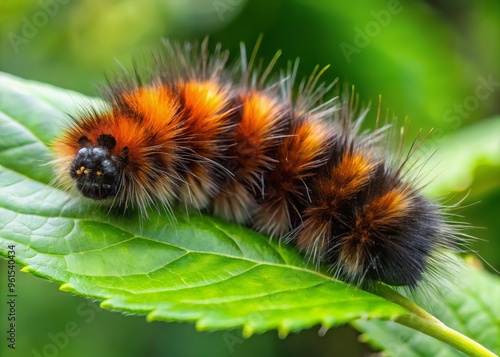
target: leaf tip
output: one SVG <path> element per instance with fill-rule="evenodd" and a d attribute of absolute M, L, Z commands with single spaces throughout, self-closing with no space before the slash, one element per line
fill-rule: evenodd
<path fill-rule="evenodd" d="M 101 308 L 106 309 L 113 309 L 113 304 L 112 306 L 111 300 L 107 299 L 109 300 L 104 300 L 99 304 Z"/>
<path fill-rule="evenodd" d="M 32 273 L 35 271 L 33 270 L 28 266 L 25 266 L 21 268 L 20 271 L 24 273 Z"/>
<path fill-rule="evenodd" d="M 287 337 L 290 332 L 290 326 L 285 322 L 287 321 L 283 321 L 278 327 L 278 335 L 280 339 L 283 339 Z"/>
<path fill-rule="evenodd" d="M 243 337 L 245 338 L 249 338 L 255 333 L 255 329 L 249 324 L 245 324 L 243 327 L 242 332 Z"/>
<path fill-rule="evenodd" d="M 318 331 L 318 335 L 321 337 L 325 336 L 329 329 L 329 327 L 324 325 L 322 325 Z"/>
<path fill-rule="evenodd" d="M 213 327 L 208 323 L 199 322 L 202 320 L 198 320 L 195 324 L 195 326 L 196 330 L 200 332 L 213 330 Z"/>
<path fill-rule="evenodd" d="M 337 325 L 337 320 L 334 316 L 330 315 L 327 315 L 322 318 L 321 323 L 322 326 L 321 329 L 327 330 L 333 326 Z"/>
<path fill-rule="evenodd" d="M 165 317 L 159 308 L 152 308 L 146 315 L 146 320 L 147 322 L 160 321 L 167 321 Z"/>
<path fill-rule="evenodd" d="M 77 293 L 77 290 L 69 283 L 63 283 L 59 288 L 59 290 L 66 292 L 75 293 Z"/>

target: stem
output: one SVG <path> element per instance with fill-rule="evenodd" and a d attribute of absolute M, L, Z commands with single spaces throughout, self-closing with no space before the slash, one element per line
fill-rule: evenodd
<path fill-rule="evenodd" d="M 498 357 L 498 356 L 470 338 L 450 328 L 435 317 L 420 307 L 412 301 L 385 285 L 380 284 L 369 290 L 376 294 L 407 309 L 410 313 L 402 315 L 396 318 L 395 322 L 414 329 L 443 342 L 472 357 Z"/>
<path fill-rule="evenodd" d="M 400 294 L 396 291 L 382 284 L 378 284 L 375 288 L 370 291 L 384 298 L 389 301 L 393 302 L 403 307 L 414 314 L 424 319 L 439 325 L 445 326 L 442 322 L 432 315 L 416 304 L 411 300 Z"/>
<path fill-rule="evenodd" d="M 451 346 L 471 357 L 498 357 L 498 356 L 475 341 L 464 335 L 452 329 L 441 323 L 441 325 L 437 325 L 421 317 L 410 314 L 405 314 L 395 319 L 396 322 L 426 334 Z"/>

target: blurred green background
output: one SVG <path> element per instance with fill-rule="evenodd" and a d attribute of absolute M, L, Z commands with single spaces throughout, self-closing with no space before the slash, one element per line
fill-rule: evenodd
<path fill-rule="evenodd" d="M 278 49 L 284 50 L 277 67 L 284 67 L 290 59 L 300 58 L 300 75 L 308 75 L 316 65 L 332 65 L 323 77 L 326 82 L 339 77 L 342 83 L 354 83 L 362 101 L 376 103 L 382 94 L 382 109 L 401 118 L 410 117 L 408 138 L 413 138 L 421 127 L 425 133 L 435 128 L 422 146 L 421 155 L 428 156 L 441 147 L 434 155 L 437 169 L 428 178 L 435 178 L 427 190 L 456 202 L 467 195 L 459 214 L 474 226 L 487 228 L 467 231 L 480 239 L 472 247 L 493 267 L 500 270 L 500 126 L 500 2 L 496 0 L 471 1 L 382 1 L 364 0 L 350 3 L 328 0 L 143 0 L 1 0 L 0 5 L 0 70 L 26 78 L 45 82 L 91 95 L 97 95 L 97 88 L 116 67 L 116 61 L 129 66 L 131 57 L 144 58 L 158 48 L 161 37 L 186 40 L 200 39 L 209 34 L 213 43 L 221 42 L 237 60 L 241 40 L 251 49 L 261 33 L 265 36 L 259 52 L 268 61 Z M 97 304 L 57 291 L 57 285 L 20 273 L 18 309 L 18 347 L 14 354 L 1 343 L 0 356 L 45 356 L 198 356 L 203 355 L 236 356 L 361 356 L 370 352 L 369 348 L 357 342 L 357 333 L 349 328 L 336 329 L 319 338 L 317 328 L 280 340 L 273 331 L 244 341 L 239 332 L 198 333 L 190 324 L 147 323 L 143 317 L 129 317 L 98 309 Z M 66 341 L 59 335 L 69 322 L 76 322 L 80 332 Z M 51 349 L 52 339 L 58 340 L 63 348 Z M 0 332 L 7 328 L 5 318 L 0 320 Z M 375 109 L 365 126 L 370 127 L 375 117 Z"/>

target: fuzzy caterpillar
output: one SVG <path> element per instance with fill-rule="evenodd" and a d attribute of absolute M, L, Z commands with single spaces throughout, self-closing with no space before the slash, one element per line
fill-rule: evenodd
<path fill-rule="evenodd" d="M 403 164 L 388 158 L 384 144 L 387 134 L 379 130 L 371 134 L 359 134 L 359 126 L 366 111 L 357 118 L 350 99 L 321 101 L 333 86 L 319 83 L 322 71 L 315 70 L 293 95 L 297 66 L 289 66 L 288 71 L 275 81 L 267 79 L 275 61 L 265 68 L 254 69 L 255 50 L 247 63 L 244 46 L 240 69 L 236 70 L 227 65 L 229 54 L 218 45 L 211 54 L 206 40 L 200 45 L 165 42 L 163 54 L 155 56 L 152 76 L 120 77 L 103 92 L 110 107 L 102 111 L 88 110 L 81 113 L 54 143 L 56 173 L 63 186 L 76 187 L 83 196 L 121 207 L 136 206 L 144 213 L 149 205 L 164 206 L 169 213 L 176 204 L 210 212 L 225 219 L 248 225 L 262 233 L 289 241 L 316 262 L 330 266 L 336 277 L 360 285 L 376 282 L 413 287 L 445 266 L 448 260 L 442 249 L 459 251 L 463 238 L 448 221 L 446 209 L 424 197 L 418 184 L 408 176 Z"/>

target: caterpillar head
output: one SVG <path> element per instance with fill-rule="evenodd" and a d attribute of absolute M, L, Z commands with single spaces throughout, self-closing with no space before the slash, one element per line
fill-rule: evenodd
<path fill-rule="evenodd" d="M 118 192 L 122 178 L 123 172 L 122 158 L 117 158 L 110 152 L 116 144 L 115 138 L 107 134 L 103 134 L 98 137 L 97 144 L 92 144 L 87 137 L 83 136 L 77 141 L 81 147 L 77 152 L 70 166 L 70 176 L 75 180 L 76 186 L 83 196 L 96 200 L 100 200 L 116 196 Z"/>

